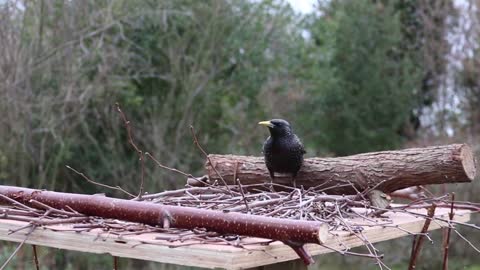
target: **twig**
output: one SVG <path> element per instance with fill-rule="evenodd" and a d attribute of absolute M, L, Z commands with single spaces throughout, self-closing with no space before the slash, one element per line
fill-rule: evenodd
<path fill-rule="evenodd" d="M 139 159 L 141 163 L 141 179 L 138 197 L 140 200 L 142 196 L 144 191 L 144 179 L 145 171 L 144 152 L 138 148 L 133 139 L 131 129 L 130 122 L 127 118 L 125 114 L 123 112 L 120 107 L 120 105 L 117 101 L 116 106 L 117 110 L 120 114 L 125 126 L 127 133 L 129 143 L 134 149 L 137 153 L 139 157 Z"/>
<path fill-rule="evenodd" d="M 474 205 L 464 204 L 459 204 L 455 203 L 455 209 L 458 209 L 469 210 L 473 212 L 480 212 L 480 207 Z M 401 206 L 399 207 L 395 207 L 393 208 L 400 209 L 407 209 L 405 208 L 412 209 L 422 209 L 429 206 L 431 204 L 416 204 L 408 207 Z M 438 203 L 437 206 L 437 208 L 451 208 L 451 203 Z"/>
<path fill-rule="evenodd" d="M 411 255 L 408 269 L 411 270 L 415 269 L 416 265 L 416 259 L 417 259 L 421 249 L 422 243 L 423 245 L 424 234 L 426 234 L 430 225 L 431 221 L 434 216 L 436 205 L 432 204 L 428 211 L 427 216 L 428 214 L 428 218 L 425 219 L 425 222 L 420 235 L 418 235 L 414 236 L 414 238 L 412 246 L 412 251 Z"/>
<path fill-rule="evenodd" d="M 2 194 L 0 194 L 0 198 L 1 198 L 13 204 L 14 205 L 32 212 L 35 212 L 36 210 L 36 209 L 29 207 L 25 205 Z"/>
<path fill-rule="evenodd" d="M 37 252 L 36 245 L 32 245 L 33 254 L 34 258 L 35 269 L 38 270 L 40 269 L 39 264 Z"/>
<path fill-rule="evenodd" d="M 456 230 L 454 230 L 454 232 L 470 245 L 473 249 L 479 253 L 480 253 L 480 249 L 475 246 L 475 245 L 464 236 Z"/>
<path fill-rule="evenodd" d="M 160 167 L 167 170 L 178 173 L 187 177 L 195 180 L 203 184 L 208 188 L 210 188 L 223 193 L 227 193 L 231 195 L 235 195 L 235 192 L 233 192 L 229 189 L 225 190 L 218 186 L 212 185 L 198 178 L 193 176 L 192 174 L 186 173 L 177 169 L 166 166 L 161 163 L 154 157 L 149 153 L 147 152 L 144 154 L 151 159 Z M 138 198 L 134 198 L 133 200 L 138 200 Z M 190 187 L 193 188 L 197 188 L 195 187 Z M 149 195 L 144 195 L 147 196 L 151 196 Z M 199 187 L 202 188 L 204 187 Z M 171 191 L 174 192 L 176 191 Z"/>
<path fill-rule="evenodd" d="M 130 193 L 119 186 L 112 186 L 100 183 L 92 180 L 85 175 L 85 174 L 78 171 L 68 165 L 65 167 L 71 170 L 77 174 L 81 176 L 87 181 L 93 184 L 110 189 L 115 190 L 121 191 L 131 197 L 136 197 L 136 196 Z"/>
<path fill-rule="evenodd" d="M 194 142 L 197 147 L 203 154 L 205 156 L 215 172 L 219 177 L 226 188 L 230 191 L 230 189 L 228 185 L 216 168 L 206 151 L 202 148 L 195 133 L 194 127 L 191 124 L 190 128 L 194 141 Z"/>
<path fill-rule="evenodd" d="M 15 256 L 23 245 L 24 245 L 31 233 L 35 230 L 36 226 L 34 225 L 30 225 L 30 230 L 26 235 L 24 239 L 17 247 L 12 253 L 2 266 L 1 265 L 0 270 L 4 270 L 9 263 Z"/>
<path fill-rule="evenodd" d="M 68 205 L 66 205 L 65 208 L 66 208 L 72 212 L 73 213 L 80 215 L 83 215 L 72 208 Z"/>
<path fill-rule="evenodd" d="M 74 213 L 62 210 L 57 209 L 49 206 L 45 204 L 35 200 L 32 199 L 28 202 L 35 206 L 42 209 L 48 210 L 51 212 L 71 217 L 84 217 L 85 215 L 77 213 Z"/>
<path fill-rule="evenodd" d="M 364 235 L 361 231 L 357 231 L 352 228 L 345 219 L 342 215 L 342 211 L 341 211 L 339 206 L 338 203 L 335 207 L 338 213 L 336 217 L 344 226 L 345 229 L 355 236 L 364 243 L 364 245 L 376 261 L 381 270 L 382 269 L 384 265 L 387 269 L 390 269 L 382 262 L 383 261 L 380 259 L 384 257 L 377 254 L 377 250 L 373 245 Z"/>
<path fill-rule="evenodd" d="M 284 243 L 289 246 L 294 250 L 305 265 L 309 265 L 314 263 L 314 261 L 310 254 L 308 253 L 303 244 L 291 243 Z"/>
<path fill-rule="evenodd" d="M 255 207 L 262 207 L 270 205 L 275 205 L 279 203 L 287 200 L 287 198 L 276 198 L 278 199 L 264 200 L 257 201 L 255 202 L 250 204 L 250 209 L 254 208 Z M 246 208 L 242 205 L 237 206 L 232 208 L 227 209 L 230 211 L 234 211 L 234 212 L 242 210 Z"/>
<path fill-rule="evenodd" d="M 42 215 L 43 214 L 40 210 L 38 211 L 19 210 L 19 209 L 8 208 L 6 209 L 2 209 L 0 212 L 0 216 L 18 215 L 23 216 L 37 217 Z"/>
<path fill-rule="evenodd" d="M 377 258 L 382 258 L 382 256 L 374 255 L 373 255 L 369 253 L 363 253 L 351 252 L 347 250 L 341 250 L 328 246 L 324 244 L 320 244 L 321 246 L 336 252 L 342 255 L 349 255 L 361 257 L 372 258 L 379 257 Z"/>
<path fill-rule="evenodd" d="M 304 215 L 304 211 L 303 209 L 304 205 L 302 201 L 302 196 L 303 196 L 301 191 L 299 190 L 301 189 L 297 189 L 297 191 L 299 195 L 299 205 L 298 203 L 300 215 L 300 220 L 302 220 Z M 313 200 L 315 198 L 312 198 L 312 202 Z"/>
<path fill-rule="evenodd" d="M 454 209 L 455 193 L 452 192 L 451 195 L 451 207 L 449 215 L 449 225 L 447 229 L 446 236 L 443 246 L 444 250 L 442 268 L 443 270 L 447 270 L 448 268 L 448 255 L 450 238 L 452 226 L 451 221 L 453 220 L 454 216 Z"/>
<path fill-rule="evenodd" d="M 249 206 L 245 196 L 244 191 L 239 178 L 237 180 L 236 176 L 238 167 L 238 162 L 236 162 L 234 168 L 234 182 L 237 182 L 239 187 L 239 188 L 243 201 L 244 202 L 247 213 L 250 212 Z"/>
<path fill-rule="evenodd" d="M 0 268 L 0 270 L 6 269 L 5 268 L 9 263 L 24 244 L 26 241 L 26 237 L 17 247 L 5 262 Z"/>
<path fill-rule="evenodd" d="M 145 155 L 154 161 L 157 165 L 158 166 L 164 169 L 166 169 L 170 171 L 178 173 L 184 176 L 193 178 L 197 179 L 194 176 L 188 173 L 186 173 L 177 169 L 169 167 L 164 165 L 159 161 L 152 155 L 148 152 L 146 152 Z"/>

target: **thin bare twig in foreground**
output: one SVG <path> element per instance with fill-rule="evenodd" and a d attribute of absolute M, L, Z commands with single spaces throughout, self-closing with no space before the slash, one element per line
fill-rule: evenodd
<path fill-rule="evenodd" d="M 36 207 L 42 209 L 48 210 L 49 212 L 54 213 L 61 215 L 72 217 L 84 217 L 86 216 L 82 214 L 69 212 L 67 211 L 54 208 L 33 199 L 29 200 L 29 204 L 30 203 Z"/>
<path fill-rule="evenodd" d="M 145 152 L 145 156 L 149 157 L 150 159 L 156 163 L 158 167 L 174 172 L 182 175 L 188 177 L 195 178 L 194 176 L 188 173 L 186 173 L 177 169 L 169 167 L 165 165 L 164 165 L 159 161 L 151 154 L 149 152 Z"/>
<path fill-rule="evenodd" d="M 480 253 L 480 249 L 478 248 L 470 241 L 464 236 L 456 230 L 453 231 L 461 238 L 469 244 L 473 249 L 479 253 Z"/>
<path fill-rule="evenodd" d="M 143 194 L 144 185 L 145 167 L 145 159 L 144 152 L 138 148 L 133 139 L 131 129 L 130 122 L 126 117 L 126 116 L 123 112 L 120 107 L 120 105 L 117 101 L 116 106 L 117 110 L 120 114 L 125 126 L 127 133 L 129 143 L 134 149 L 137 153 L 139 157 L 139 159 L 141 163 L 141 179 L 138 197 L 140 200 Z"/>
<path fill-rule="evenodd" d="M 413 242 L 412 247 L 412 251 L 411 255 L 408 270 L 412 270 L 416 268 L 416 261 L 420 252 L 422 244 L 423 244 L 424 237 L 427 232 L 431 222 L 434 216 L 436 205 L 432 204 L 430 208 L 428 209 L 427 216 L 428 216 L 425 220 L 425 222 L 420 234 L 415 236 Z"/>
<path fill-rule="evenodd" d="M 445 240 L 443 244 L 444 252 L 442 268 L 443 270 L 447 270 L 448 268 L 448 255 L 450 238 L 452 226 L 451 221 L 453 220 L 454 214 L 454 209 L 455 193 L 452 192 L 451 195 L 451 207 L 449 215 L 449 225 L 446 232 Z"/>
<path fill-rule="evenodd" d="M 207 153 L 201 146 L 196 135 L 195 131 L 193 126 L 191 124 L 190 128 L 194 141 L 195 144 L 198 148 L 203 154 L 205 156 L 215 172 L 219 177 L 222 181 L 227 190 L 231 192 L 231 191 L 228 185 L 221 175 L 215 167 L 215 166 L 211 160 Z"/>
<path fill-rule="evenodd" d="M 321 244 L 319 245 L 328 249 L 338 253 L 342 255 L 349 255 L 361 257 L 372 258 L 382 258 L 382 256 L 380 255 L 374 255 L 370 253 L 361 253 L 353 252 L 346 250 L 342 250 L 332 247 L 328 246 L 324 244 Z"/>
<path fill-rule="evenodd" d="M 0 270 L 4 270 L 8 265 L 9 263 L 15 256 L 21 248 L 25 243 L 32 232 L 34 231 L 36 227 L 35 225 L 31 225 L 31 227 L 29 231 L 24 239 L 17 247 L 12 253 L 2 266 L 1 265 Z"/>
<path fill-rule="evenodd" d="M 131 197 L 136 197 L 136 196 L 130 193 L 119 186 L 112 186 L 96 182 L 87 177 L 85 174 L 78 171 L 68 165 L 65 167 L 71 170 L 77 174 L 81 176 L 87 181 L 93 184 L 110 189 L 120 191 L 126 194 Z"/>
<path fill-rule="evenodd" d="M 202 181 L 202 180 L 198 178 L 193 176 L 192 174 L 186 173 L 177 169 L 169 167 L 165 165 L 164 165 L 159 161 L 152 155 L 149 152 L 145 152 L 145 156 L 149 157 L 152 161 L 156 163 L 158 167 L 174 172 L 195 180 L 203 184 L 208 187 L 210 187 L 214 189 L 220 190 L 222 189 L 218 187 L 210 184 L 205 181 Z M 139 200 L 138 198 L 134 198 L 133 200 Z M 145 195 L 148 196 L 150 195 Z"/>
<path fill-rule="evenodd" d="M 241 184 L 240 179 L 235 176 L 237 176 L 238 162 L 236 162 L 234 168 L 234 173 L 233 177 L 234 183 L 237 182 L 239 187 L 240 192 L 246 208 L 247 213 L 251 212 L 250 211 L 247 200 L 246 199 L 243 188 Z"/>
<path fill-rule="evenodd" d="M 35 269 L 37 270 L 41 269 L 39 267 L 39 264 L 37 252 L 36 245 L 32 245 L 33 254 L 34 258 Z"/>
<path fill-rule="evenodd" d="M 2 194 L 0 194 L 0 198 L 1 198 L 19 207 L 23 208 L 28 211 L 34 212 L 37 210 L 34 208 L 32 208 L 18 202 Z"/>
<path fill-rule="evenodd" d="M 118 258 L 117 256 L 113 256 L 113 268 L 114 270 L 118 270 Z"/>

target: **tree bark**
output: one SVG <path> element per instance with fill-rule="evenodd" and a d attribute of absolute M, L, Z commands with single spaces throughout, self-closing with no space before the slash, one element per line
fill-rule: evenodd
<path fill-rule="evenodd" d="M 331 194 L 355 194 L 359 191 L 374 187 L 378 190 L 388 193 L 412 186 L 449 183 L 471 182 L 476 174 L 475 160 L 471 148 L 465 144 L 453 144 L 449 145 L 420 148 L 416 148 L 394 151 L 375 152 L 335 158 L 306 158 L 304 163 L 296 178 L 297 185 L 306 188 L 317 187 Z M 219 180 L 219 174 L 229 184 L 235 184 L 233 181 L 234 175 L 245 185 L 271 182 L 263 157 L 225 155 L 209 155 L 210 159 L 215 166 L 217 173 L 207 160 L 206 169 L 210 182 Z M 291 176 L 276 174 L 274 182 L 283 185 L 291 185 Z M 189 178 L 189 184 L 198 185 L 198 181 Z M 234 173 L 234 168 L 238 169 Z"/>
<path fill-rule="evenodd" d="M 37 206 L 31 203 L 31 199 L 58 209 L 65 209 L 67 205 L 74 210 L 85 215 L 116 219 L 147 224 L 157 226 L 193 229 L 198 227 L 224 234 L 234 234 L 278 240 L 287 243 L 313 243 L 320 244 L 327 240 L 328 234 L 328 227 L 327 223 L 308 221 L 283 219 L 236 213 L 226 213 L 218 211 L 176 206 L 169 206 L 158 204 L 111 198 L 97 195 L 88 195 L 56 192 L 0 185 L 0 194 L 34 208 Z M 0 196 L 0 201 L 9 202 Z"/>

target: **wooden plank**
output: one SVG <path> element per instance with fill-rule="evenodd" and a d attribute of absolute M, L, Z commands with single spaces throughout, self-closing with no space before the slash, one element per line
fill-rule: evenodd
<path fill-rule="evenodd" d="M 161 240 L 154 240 L 158 233 L 147 233 L 140 235 L 134 235 L 125 236 L 120 239 L 114 235 L 109 235 L 99 229 L 80 233 L 67 230 L 73 225 L 57 225 L 35 229 L 27 239 L 26 243 L 63 249 L 102 254 L 182 265 L 208 268 L 239 269 L 245 269 L 294 260 L 299 257 L 287 246 L 277 241 L 267 246 L 259 245 L 249 245 L 244 249 L 227 245 L 199 244 L 172 248 L 168 246 L 177 244 Z M 408 235 L 404 230 L 411 232 L 420 232 L 424 223 L 424 219 L 404 214 L 387 213 L 392 221 L 392 225 L 401 227 L 403 230 L 391 226 L 387 227 L 378 226 L 370 227 L 364 227 L 363 234 L 370 242 L 374 243 Z M 0 220 L 0 240 L 19 242 L 24 241 L 26 230 L 10 234 L 9 230 L 14 230 L 26 225 L 26 223 L 12 220 Z M 339 249 L 342 245 L 351 248 L 363 245 L 362 241 L 356 236 L 344 231 L 334 231 L 325 245 Z M 312 244 L 307 246 L 308 251 L 313 255 L 325 254 L 332 251 L 324 247 Z M 470 219 L 470 212 L 463 210 L 455 210 L 455 220 L 465 222 Z M 437 209 L 436 213 L 437 217 L 447 218 L 448 209 Z M 431 222 L 430 230 L 439 229 L 441 223 Z M 360 221 L 351 220 L 353 225 Z M 416 210 L 420 213 L 425 213 L 425 210 Z M 246 241 L 260 241 L 252 238 Z M 141 244 L 145 242 L 156 244 Z"/>

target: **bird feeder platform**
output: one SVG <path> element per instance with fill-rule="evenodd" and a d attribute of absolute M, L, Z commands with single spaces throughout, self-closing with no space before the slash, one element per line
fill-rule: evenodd
<path fill-rule="evenodd" d="M 16 220 L 0 219 L 0 239 L 13 242 L 23 242 L 40 246 L 100 254 L 109 254 L 114 256 L 159 262 L 165 263 L 214 269 L 260 269 L 264 266 L 275 264 L 280 265 L 285 262 L 298 260 L 297 254 L 288 246 L 278 241 L 272 242 L 266 239 L 254 238 L 244 238 L 238 241 L 227 241 L 213 244 L 184 241 L 177 241 L 157 240 L 162 238 L 162 233 L 143 233 L 138 235 L 132 234 L 119 236 L 111 234 L 101 229 L 95 229 L 79 232 L 74 229 L 74 224 L 63 224 L 43 226 L 37 228 L 31 232 L 27 230 L 19 230 L 30 223 Z M 306 249 L 312 255 L 318 255 L 365 245 L 359 234 L 371 243 L 389 240 L 421 232 L 426 218 L 405 213 L 386 212 L 382 217 L 370 219 L 371 224 L 366 224 L 365 219 L 359 220 L 349 220 L 352 228 L 357 232 L 361 231 L 361 234 L 345 231 L 330 231 L 328 239 L 323 245 L 307 244 Z M 436 221 L 431 223 L 428 230 L 435 230 L 447 226 L 450 209 L 444 208 L 437 208 L 435 212 Z M 459 222 L 467 222 L 470 218 L 470 210 L 455 210 L 454 221 Z M 408 211 L 426 215 L 427 211 L 422 209 Z"/>

